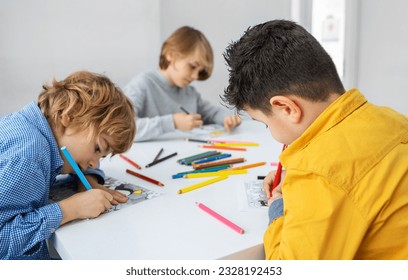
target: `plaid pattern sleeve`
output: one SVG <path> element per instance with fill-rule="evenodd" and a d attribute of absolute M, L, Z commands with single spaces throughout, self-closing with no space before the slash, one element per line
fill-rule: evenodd
<path fill-rule="evenodd" d="M 59 154 L 58 146 L 47 122 L 36 104 L 32 103 L 19 112 L 7 116 L 0 119 L 0 259 L 50 259 L 46 241 L 60 225 L 62 218 L 62 211 L 57 203 L 48 204 L 49 189 L 60 170 L 63 162 Z"/>

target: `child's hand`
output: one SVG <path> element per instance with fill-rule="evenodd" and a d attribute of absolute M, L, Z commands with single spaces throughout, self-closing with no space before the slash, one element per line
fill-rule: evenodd
<path fill-rule="evenodd" d="M 112 207 L 112 203 L 113 199 L 112 195 L 105 191 L 98 189 L 93 189 L 88 191 L 75 194 L 72 196 L 59 202 L 63 217 L 61 224 L 77 219 L 95 218 L 104 212 Z"/>
<path fill-rule="evenodd" d="M 237 126 L 241 123 L 241 118 L 237 115 L 229 115 L 224 118 L 224 130 L 225 128 L 226 132 L 230 132 L 231 129 L 236 127 Z"/>
<path fill-rule="evenodd" d="M 271 192 L 271 187 L 272 187 L 276 172 L 276 170 L 268 173 L 263 182 L 263 185 L 264 191 L 268 199 L 268 205 L 269 205 L 275 200 L 282 197 L 282 185 L 283 179 L 285 175 L 285 170 L 282 171 L 280 184 Z"/>
<path fill-rule="evenodd" d="M 115 190 L 109 188 L 103 185 L 99 184 L 96 177 L 88 174 L 89 175 L 85 175 L 88 181 L 94 190 L 95 189 L 100 189 L 105 191 L 109 193 L 113 196 L 113 199 L 111 203 L 114 205 L 127 202 L 128 199 L 126 195 L 122 193 Z M 86 189 L 80 181 L 77 190 L 81 192 L 86 190 Z"/>
<path fill-rule="evenodd" d="M 173 119 L 175 126 L 175 128 L 179 130 L 186 131 L 192 130 L 193 128 L 197 128 L 202 126 L 203 125 L 203 121 L 201 119 L 201 115 L 197 114 L 176 113 L 173 115 Z"/>

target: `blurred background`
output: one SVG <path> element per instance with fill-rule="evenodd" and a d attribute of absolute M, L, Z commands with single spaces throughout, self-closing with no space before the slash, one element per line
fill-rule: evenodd
<path fill-rule="evenodd" d="M 87 70 L 105 74 L 122 88 L 138 73 L 158 68 L 158 59 L 162 42 L 177 28 L 184 25 L 189 25 L 203 32 L 209 40 L 214 50 L 215 60 L 213 75 L 206 81 L 192 83 L 202 95 L 214 104 L 220 104 L 220 96 L 228 82 L 228 73 L 222 54 L 229 43 L 238 39 L 248 27 L 273 19 L 288 19 L 296 21 L 312 33 L 322 44 L 332 57 L 347 89 L 358 87 L 371 103 L 390 107 L 404 114 L 408 115 L 408 20 L 405 14 L 408 10 L 408 1 L 400 0 L 210 0 L 202 1 L 188 0 L 0 0 L 0 116 L 18 110 L 30 101 L 36 100 L 42 85 L 54 77 L 59 80 L 78 70 Z"/>

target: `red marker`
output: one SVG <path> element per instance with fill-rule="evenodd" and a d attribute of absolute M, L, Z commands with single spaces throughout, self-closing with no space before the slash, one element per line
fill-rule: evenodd
<path fill-rule="evenodd" d="M 275 174 L 275 178 L 274 179 L 273 184 L 270 191 L 272 192 L 279 184 L 281 180 L 282 166 L 280 162 L 279 162 L 277 170 Z M 286 149 L 287 145 L 285 144 L 284 143 L 282 150 L 282 152 Z"/>

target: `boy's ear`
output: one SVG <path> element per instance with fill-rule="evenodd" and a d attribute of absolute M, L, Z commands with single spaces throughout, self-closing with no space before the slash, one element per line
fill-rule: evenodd
<path fill-rule="evenodd" d="M 301 121 L 302 113 L 303 113 L 301 108 L 296 102 L 296 101 L 286 96 L 275 96 L 270 99 L 270 104 L 272 108 L 273 113 L 276 114 L 281 114 L 281 115 L 286 117 L 293 123 L 298 123 Z"/>
<path fill-rule="evenodd" d="M 168 51 L 170 52 L 167 52 L 165 56 L 166 56 L 167 61 L 170 63 L 174 60 L 174 55 L 175 55 L 173 51 Z"/>
<path fill-rule="evenodd" d="M 68 127 L 70 123 L 70 118 L 67 114 L 63 114 L 61 117 L 61 123 L 64 127 Z"/>

